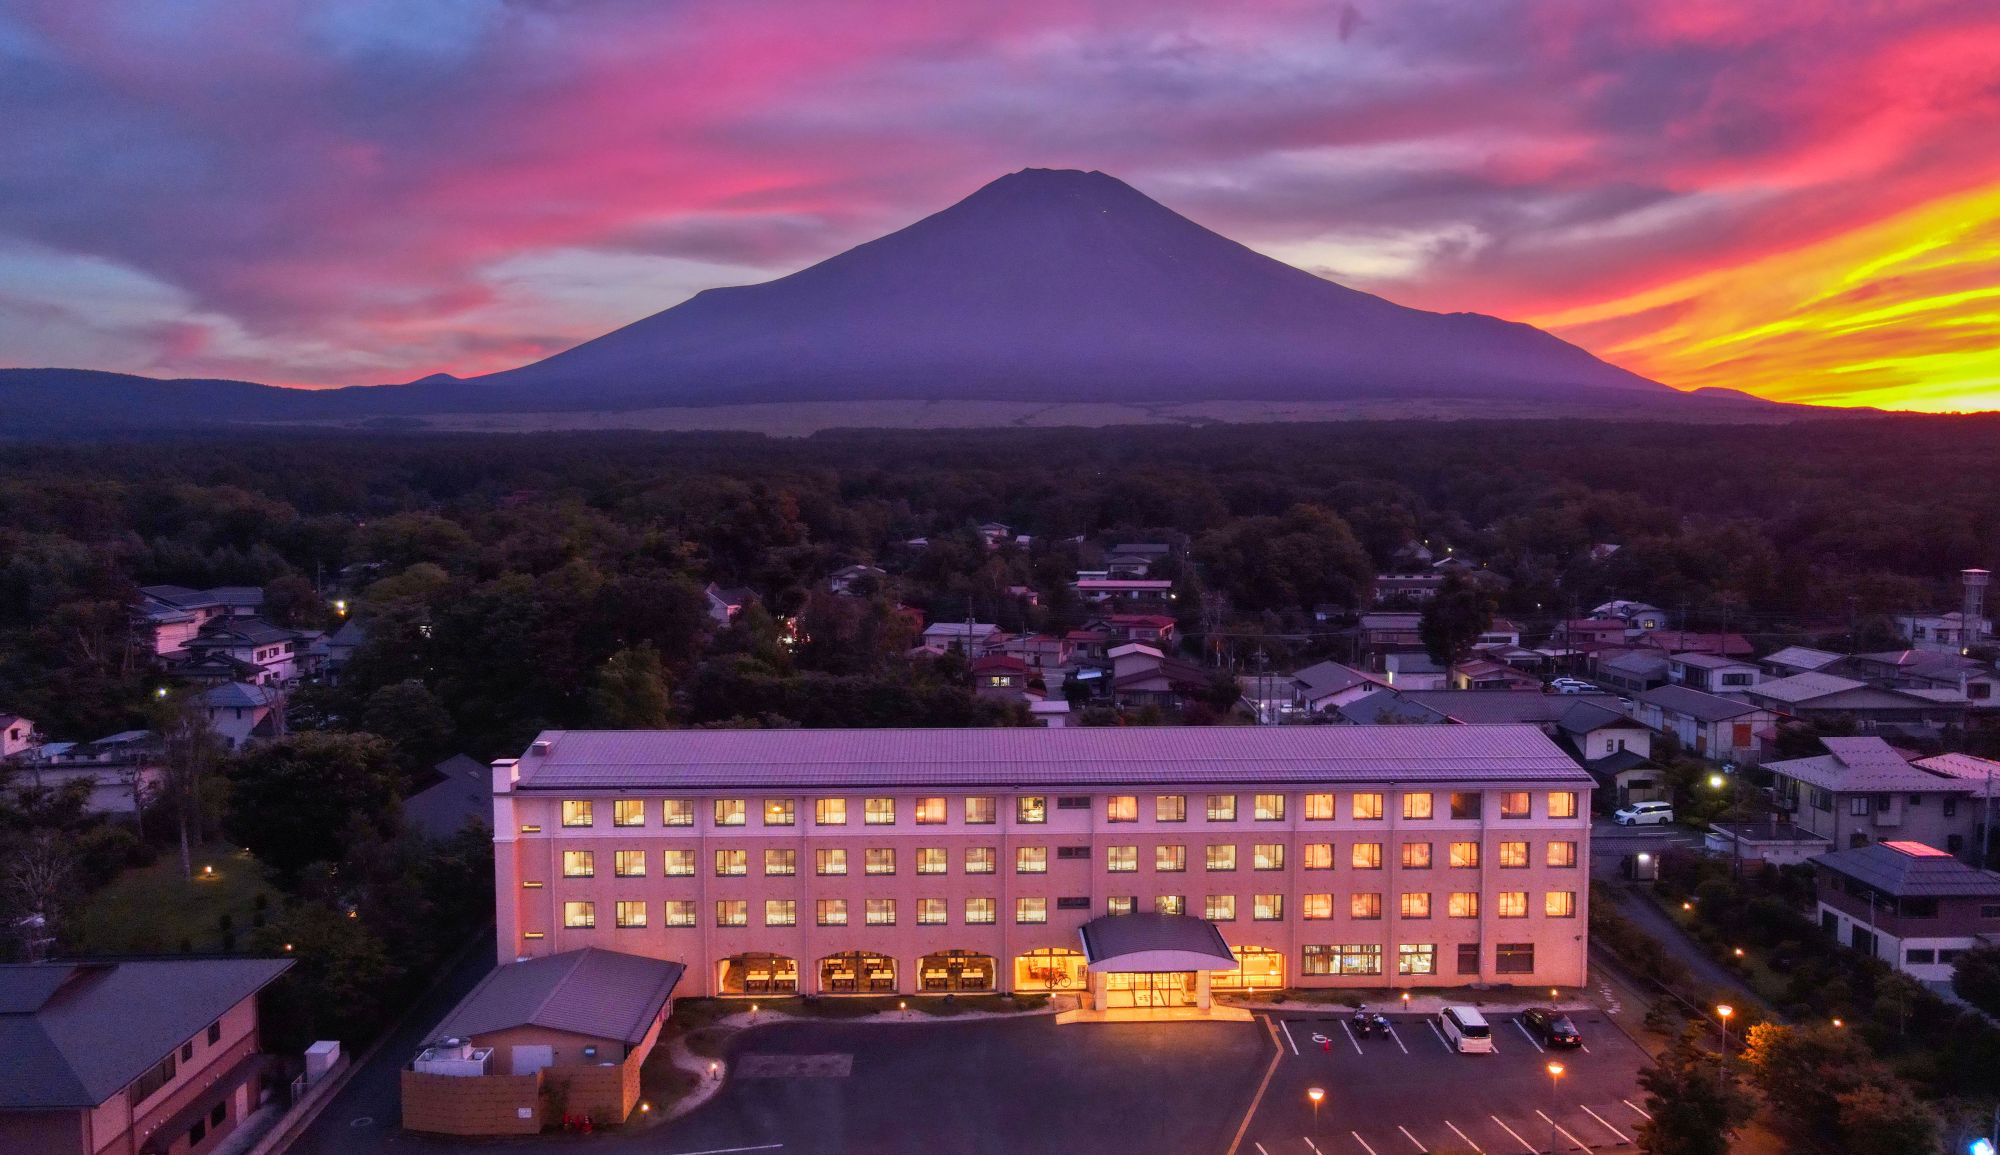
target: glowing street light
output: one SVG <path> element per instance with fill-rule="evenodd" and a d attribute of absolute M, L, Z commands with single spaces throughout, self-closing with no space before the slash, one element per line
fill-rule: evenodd
<path fill-rule="evenodd" d="M 1709 778 L 1708 783 L 1711 788 L 1720 789 L 1725 785 L 1725 778 L 1720 774 L 1711 774 Z"/>
<path fill-rule="evenodd" d="M 1744 948 L 1738 947 L 1733 949 L 1733 955 L 1737 958 L 1743 958 L 1745 955 Z"/>
<path fill-rule="evenodd" d="M 1839 1018 L 1835 1018 L 1831 1020 L 1831 1025 L 1836 1028 L 1843 1028 L 1844 1024 L 1843 1020 Z"/>
<path fill-rule="evenodd" d="M 1560 1098 L 1559 1082 L 1566 1069 L 1561 1062 L 1551 1061 L 1545 1066 L 1551 1080 L 1551 1151 L 1561 1150 L 1553 1115 L 1557 1111 Z"/>
<path fill-rule="evenodd" d="M 1315 1086 L 1307 1089 L 1307 1096 L 1313 1107 L 1314 1121 L 1314 1131 L 1316 1135 L 1319 1131 L 1319 1112 L 1321 1104 L 1327 1094 L 1323 1088 Z"/>
<path fill-rule="evenodd" d="M 1715 1009 L 1718 1021 L 1722 1057 L 1726 1062 L 1728 1039 L 1728 1022 L 1734 1012 L 1734 1008 L 1727 1004 L 1720 1004 Z"/>

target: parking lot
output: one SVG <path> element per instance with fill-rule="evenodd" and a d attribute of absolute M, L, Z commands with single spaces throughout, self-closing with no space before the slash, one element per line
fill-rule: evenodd
<path fill-rule="evenodd" d="M 1280 1017 L 1283 1056 L 1245 1135 L 1238 1155 L 1429 1155 L 1434 1152 L 1470 1152 L 1476 1155 L 1522 1155 L 1632 1148 L 1636 1125 L 1646 1117 L 1635 1077 L 1646 1061 L 1643 1051 L 1598 1014 L 1571 1014 L 1584 1039 L 1584 1048 L 1549 1052 L 1510 1014 L 1490 1014 L 1496 1050 L 1492 1055 L 1454 1052 L 1428 1016 L 1391 1015 L 1392 1036 L 1358 1040 L 1347 1027 L 1344 1009 L 1325 1015 L 1296 1014 Z M 1308 1090 L 1314 1086 L 1326 1092 L 1316 1121 Z M 1553 1082 L 1546 1066 L 1552 1061 L 1562 1063 L 1565 1072 Z"/>

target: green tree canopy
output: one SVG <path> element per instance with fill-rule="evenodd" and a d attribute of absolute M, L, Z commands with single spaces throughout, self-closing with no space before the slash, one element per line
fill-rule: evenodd
<path fill-rule="evenodd" d="M 1437 593 L 1422 609 L 1419 624 L 1419 634 L 1429 656 L 1440 665 L 1447 667 L 1464 659 L 1480 635 L 1490 627 L 1496 606 L 1492 593 L 1478 582 L 1454 573 L 1448 575 Z"/>
<path fill-rule="evenodd" d="M 295 879 L 311 862 L 339 862 L 343 849 L 341 833 L 351 821 L 361 821 L 386 834 L 394 830 L 398 815 L 400 776 L 392 749 L 386 741 L 372 734 L 300 733 L 254 746 L 234 758 L 229 768 L 230 805 L 226 828 L 234 840 L 286 878 Z"/>
<path fill-rule="evenodd" d="M 612 655 L 598 671 L 592 695 L 592 715 L 596 725 L 613 729 L 652 729 L 665 727 L 670 703 L 667 681 L 658 651 L 648 642 L 639 646 L 620 650 Z"/>

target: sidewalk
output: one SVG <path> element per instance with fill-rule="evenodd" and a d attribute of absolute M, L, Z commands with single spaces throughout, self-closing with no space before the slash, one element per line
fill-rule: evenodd
<path fill-rule="evenodd" d="M 1698 984 L 1715 990 L 1775 1017 L 1775 1009 L 1741 977 L 1712 958 L 1636 884 L 1623 883 L 1610 886 L 1620 912 L 1656 943 L 1662 951 L 1686 964 Z"/>

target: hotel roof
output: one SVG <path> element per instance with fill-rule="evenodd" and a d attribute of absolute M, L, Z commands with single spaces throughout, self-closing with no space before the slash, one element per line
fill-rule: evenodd
<path fill-rule="evenodd" d="M 1078 727 L 1058 728 L 619 731 L 546 731 L 516 763 L 518 790 L 829 786 L 994 787 L 1231 783 L 1259 784 L 1427 781 L 1573 784 L 1588 786 L 1591 780 L 1562 750 L 1532 725 L 1431 727 Z"/>

